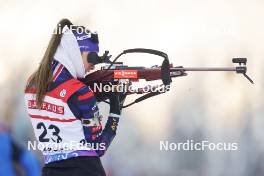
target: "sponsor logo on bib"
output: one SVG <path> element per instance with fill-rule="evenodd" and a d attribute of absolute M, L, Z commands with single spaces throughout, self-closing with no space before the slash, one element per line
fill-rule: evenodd
<path fill-rule="evenodd" d="M 64 114 L 64 107 L 62 106 L 57 105 L 47 102 L 43 102 L 41 106 L 41 110 L 43 110 L 51 112 L 58 114 Z M 37 109 L 37 101 L 35 100 L 28 100 L 28 108 L 31 109 Z"/>

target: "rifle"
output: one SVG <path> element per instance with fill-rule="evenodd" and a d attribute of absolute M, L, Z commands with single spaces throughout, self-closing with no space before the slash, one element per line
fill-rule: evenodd
<path fill-rule="evenodd" d="M 110 60 L 109 51 L 106 51 L 103 56 L 98 58 L 100 63 L 107 63 L 101 69 L 89 74 L 83 79 L 80 80 L 91 88 L 94 89 L 95 86 L 100 84 L 104 86 L 107 85 L 121 85 L 126 88 L 124 93 L 125 95 L 138 94 L 144 94 L 132 102 L 122 107 L 125 108 L 149 98 L 157 95 L 162 94 L 170 90 L 169 87 L 174 77 L 187 76 L 186 72 L 201 71 L 225 71 L 238 73 L 243 75 L 250 83 L 255 84 L 250 77 L 246 74 L 247 70 L 246 64 L 247 62 L 247 58 L 233 58 L 232 62 L 239 65 L 235 67 L 184 67 L 180 66 L 174 67 L 170 64 L 169 59 L 167 54 L 161 51 L 151 49 L 139 48 L 129 49 L 125 50 L 121 53 L 112 61 Z M 117 62 L 118 58 L 127 53 L 145 53 L 159 56 L 163 58 L 162 66 L 154 66 L 149 68 L 143 67 L 130 67 L 122 63 L 124 62 Z M 161 80 L 163 84 L 152 86 L 148 85 L 142 88 L 131 89 L 132 83 L 141 79 L 145 79 L 143 80 L 150 81 Z M 99 102 L 101 101 L 105 102 L 109 104 L 109 102 L 105 101 L 107 98 L 107 92 L 94 92 L 96 97 Z"/>

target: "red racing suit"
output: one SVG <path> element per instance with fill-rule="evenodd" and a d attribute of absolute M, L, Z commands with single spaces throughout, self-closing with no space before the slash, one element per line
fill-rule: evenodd
<path fill-rule="evenodd" d="M 79 156 L 102 156 L 105 152 L 114 138 L 119 120 L 119 117 L 112 117 L 111 114 L 108 118 L 104 129 L 102 129 L 101 118 L 95 97 L 92 91 L 88 87 L 78 80 L 73 78 L 66 68 L 58 62 L 54 60 L 53 67 L 53 80 L 45 97 L 40 109 L 37 108 L 36 103 L 36 91 L 34 87 L 28 87 L 25 92 L 25 100 L 29 116 L 30 116 L 35 135 L 38 142 L 38 147 L 42 150 L 46 164 L 52 162 Z"/>

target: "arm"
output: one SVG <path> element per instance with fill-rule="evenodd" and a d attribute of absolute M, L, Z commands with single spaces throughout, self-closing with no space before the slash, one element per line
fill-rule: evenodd
<path fill-rule="evenodd" d="M 112 110 L 110 107 L 110 114 L 103 130 L 102 131 L 102 126 L 100 121 L 99 110 L 96 104 L 96 99 L 94 96 L 92 91 L 87 87 L 83 87 L 70 98 L 68 103 L 71 108 L 71 109 L 75 116 L 80 118 L 82 121 L 85 138 L 88 143 L 97 144 L 96 146 L 101 145 L 105 147 L 99 148 L 101 150 L 97 150 L 98 156 L 102 156 L 110 145 L 114 137 L 115 137 L 118 124 L 119 120 L 120 112 L 117 112 L 113 107 L 115 106 L 112 106 Z"/>
<path fill-rule="evenodd" d="M 105 127 L 101 135 L 99 136 L 98 141 L 102 143 L 102 142 L 106 144 L 106 148 L 108 148 L 113 139 L 116 134 L 117 127 L 121 113 L 121 107 L 126 97 L 125 94 L 121 93 L 111 92 L 113 93 L 109 94 L 110 106 L 110 111 L 108 119 Z M 99 156 L 102 156 L 105 152 L 105 150 L 101 150 L 99 154 Z M 105 139 L 105 137 L 108 137 L 107 134 L 111 134 L 112 138 Z"/>

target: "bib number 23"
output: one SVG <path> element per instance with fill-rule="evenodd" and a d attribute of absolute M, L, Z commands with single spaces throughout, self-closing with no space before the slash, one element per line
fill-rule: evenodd
<path fill-rule="evenodd" d="M 60 130 L 57 126 L 53 125 L 52 124 L 48 126 L 48 129 L 43 122 L 41 122 L 37 124 L 37 129 L 41 129 L 42 131 L 42 132 L 39 137 L 39 141 L 42 142 L 50 142 L 50 140 L 53 142 L 60 143 L 62 140 L 63 139 L 59 136 Z M 51 137 L 47 137 L 48 132 L 52 132 L 50 136 Z"/>

